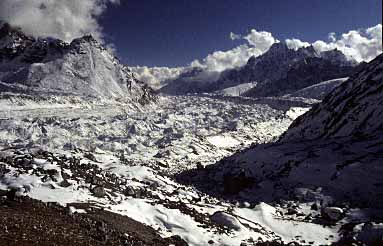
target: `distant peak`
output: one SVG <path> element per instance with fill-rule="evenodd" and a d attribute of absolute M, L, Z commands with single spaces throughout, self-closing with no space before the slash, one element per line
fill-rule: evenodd
<path fill-rule="evenodd" d="M 97 42 L 97 40 L 90 34 L 83 36 L 82 39 L 87 41 L 90 42 Z"/>
<path fill-rule="evenodd" d="M 311 46 L 303 47 L 302 48 L 310 52 L 316 53 L 316 51 L 313 45 L 309 45 Z"/>
<path fill-rule="evenodd" d="M 99 42 L 90 34 L 84 36 L 83 37 L 77 38 L 72 41 L 72 43 L 91 43 L 98 44 Z"/>
<path fill-rule="evenodd" d="M 341 61 L 346 61 L 348 60 L 344 53 L 337 49 L 332 49 L 334 50 L 324 51 L 320 53 L 320 54 L 322 58 Z"/>

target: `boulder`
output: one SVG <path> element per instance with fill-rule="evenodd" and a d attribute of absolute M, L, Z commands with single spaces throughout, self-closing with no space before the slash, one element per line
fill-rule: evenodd
<path fill-rule="evenodd" d="M 103 198 L 106 194 L 106 192 L 104 188 L 100 186 L 98 186 L 94 188 L 90 191 L 92 192 L 94 196 L 101 198 Z"/>
<path fill-rule="evenodd" d="M 220 211 L 216 212 L 210 217 L 210 219 L 215 224 L 226 227 L 233 230 L 240 231 L 242 228 L 242 226 L 238 219 L 231 215 L 227 213 Z"/>
<path fill-rule="evenodd" d="M 343 217 L 344 213 L 343 209 L 342 209 L 338 207 L 327 207 L 322 210 L 322 216 L 334 221 L 338 221 L 339 220 Z"/>

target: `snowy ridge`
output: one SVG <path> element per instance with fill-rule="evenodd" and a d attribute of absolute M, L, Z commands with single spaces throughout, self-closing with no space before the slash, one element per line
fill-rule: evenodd
<path fill-rule="evenodd" d="M 335 79 L 322 82 L 319 83 L 305 88 L 295 92 L 294 93 L 285 95 L 285 97 L 299 97 L 316 99 L 321 100 L 334 89 L 347 80 L 349 78 L 338 78 L 340 79 Z"/>
<path fill-rule="evenodd" d="M 382 114 L 383 95 L 382 90 L 382 84 L 383 54 L 373 61 L 362 71 L 343 83 L 324 99 L 322 103 L 316 105 L 308 112 L 297 118 L 281 138 L 278 143 L 256 146 L 223 161 L 223 165 L 216 165 L 219 174 L 217 178 L 222 178 L 222 171 L 237 175 L 243 170 L 247 170 L 245 176 L 249 176 L 257 180 L 258 185 L 263 182 L 267 186 L 275 182 L 284 183 L 283 187 L 293 189 L 302 186 L 306 188 L 311 187 L 321 187 L 323 193 L 335 199 L 343 200 L 347 197 L 355 202 L 361 203 L 366 202 L 372 206 L 382 207 L 383 203 L 380 186 L 374 186 L 382 182 L 379 167 L 381 161 L 379 144 L 382 138 L 382 123 L 379 119 Z M 358 174 L 361 182 L 349 181 L 355 178 Z M 276 198 L 280 195 L 277 191 L 273 191 Z M 216 173 L 213 167 L 212 174 Z M 370 188 L 364 190 L 365 186 Z"/>
<path fill-rule="evenodd" d="M 281 141 L 287 141 L 303 139 L 310 139 L 351 136 L 373 136 L 383 129 L 383 126 L 380 118 L 383 114 L 383 109 L 381 106 L 383 102 L 383 95 L 382 91 L 383 85 L 383 56 L 381 55 L 366 66 L 365 69 L 358 73 L 342 84 L 326 97 L 322 103 L 316 106 L 309 112 L 294 122 Z"/>

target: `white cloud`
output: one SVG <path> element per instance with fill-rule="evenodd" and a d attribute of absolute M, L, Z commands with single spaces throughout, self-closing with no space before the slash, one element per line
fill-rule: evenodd
<path fill-rule="evenodd" d="M 382 24 L 377 25 L 366 29 L 352 30 L 339 36 L 341 37 L 337 38 L 335 33 L 329 33 L 329 42 L 325 42 L 320 40 L 317 41 L 312 44 L 316 50 L 320 52 L 335 49 L 337 49 L 343 52 L 348 58 L 353 59 L 359 62 L 364 61 L 369 62 L 377 56 L 382 53 Z"/>
<path fill-rule="evenodd" d="M 259 32 L 254 29 L 252 29 L 249 34 L 243 37 L 244 39 L 248 41 L 249 44 L 262 54 L 268 50 L 273 43 L 280 42 L 274 38 L 270 32 L 262 31 Z"/>
<path fill-rule="evenodd" d="M 298 50 L 299 48 L 306 47 L 310 46 L 310 43 L 306 42 L 302 42 L 301 40 L 293 38 L 294 39 L 287 39 L 285 40 L 286 44 L 290 50 L 291 49 Z"/>
<path fill-rule="evenodd" d="M 343 52 L 349 59 L 353 59 L 359 62 L 364 61 L 369 62 L 377 56 L 382 53 L 382 24 L 377 25 L 366 29 L 353 30 L 349 31 L 338 36 L 336 33 L 332 32 L 328 34 L 328 41 L 319 40 L 312 43 L 304 42 L 298 39 L 286 39 L 285 41 L 289 48 L 297 50 L 298 48 L 305 47 L 312 45 L 319 52 L 337 49 Z"/>
<path fill-rule="evenodd" d="M 102 40 L 102 29 L 96 20 L 106 9 L 108 3 L 118 4 L 120 0 L 0 0 L 0 18 L 8 22 L 12 25 L 21 27 L 25 33 L 40 37 L 44 37 L 48 36 L 58 38 L 69 42 L 73 39 L 87 34 L 91 34 L 97 39 Z"/>
<path fill-rule="evenodd" d="M 336 33 L 334 32 L 332 32 L 328 34 L 328 40 L 332 42 L 335 42 L 336 40 Z"/>
<path fill-rule="evenodd" d="M 246 64 L 248 60 L 251 56 L 258 56 L 264 53 L 269 49 L 272 44 L 279 41 L 274 38 L 271 33 L 263 31 L 259 32 L 254 29 L 250 31 L 250 33 L 244 36 L 232 33 L 230 33 L 230 40 L 237 40 L 242 39 L 247 41 L 247 44 L 243 44 L 230 50 L 226 51 L 217 51 L 209 55 L 201 61 L 200 60 L 196 60 L 191 63 L 192 68 L 193 67 L 197 66 L 205 68 L 208 72 L 220 72 L 224 70 L 242 66 Z"/>
<path fill-rule="evenodd" d="M 158 89 L 163 85 L 160 83 L 169 79 L 173 79 L 180 75 L 184 69 L 183 67 L 176 68 L 160 67 L 156 67 L 139 66 L 135 67 L 130 67 L 130 68 L 135 75 L 137 79 L 141 80 L 148 84 L 154 88 Z"/>

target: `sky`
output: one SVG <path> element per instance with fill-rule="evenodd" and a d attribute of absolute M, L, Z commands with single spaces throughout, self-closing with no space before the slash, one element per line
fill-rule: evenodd
<path fill-rule="evenodd" d="M 175 78 L 181 73 L 200 66 L 203 70 L 202 79 L 215 75 L 223 71 L 245 65 L 250 57 L 263 55 L 275 42 L 286 42 L 290 49 L 295 49 L 312 45 L 319 52 L 335 49 L 342 51 L 348 59 L 360 62 L 364 61 L 369 62 L 382 52 L 382 0 L 376 0 L 64 0 L 0 0 L 0 19 L 20 28 L 27 34 L 37 37 L 51 37 L 70 42 L 75 38 L 91 34 L 133 70 L 139 79 L 155 86 L 168 79 Z"/>
<path fill-rule="evenodd" d="M 100 24 L 103 28 L 106 40 L 114 44 L 118 55 L 122 60 L 130 65 L 161 66 L 173 67 L 180 66 L 185 66 L 195 59 L 201 59 L 215 51 L 232 49 L 240 44 L 241 40 L 233 40 L 229 38 L 231 32 L 239 34 L 247 34 L 251 29 L 270 32 L 276 39 L 281 40 L 289 38 L 296 38 L 304 41 L 313 42 L 317 40 L 327 40 L 329 33 L 334 32 L 338 34 L 361 28 L 367 28 L 381 23 L 382 5 L 381 0 L 256 0 L 121 0 L 119 5 L 110 6 L 100 18 Z"/>

